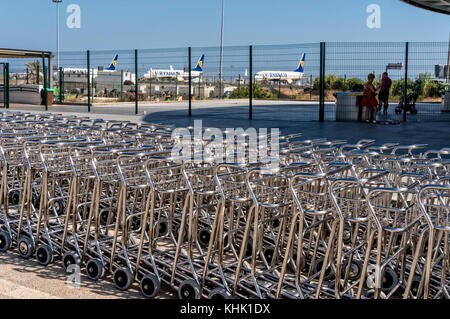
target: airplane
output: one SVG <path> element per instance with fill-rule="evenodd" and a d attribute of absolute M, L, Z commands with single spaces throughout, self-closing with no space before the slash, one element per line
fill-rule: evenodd
<path fill-rule="evenodd" d="M 113 59 L 111 63 L 108 67 L 103 69 L 104 72 L 115 72 L 116 70 L 118 59 L 118 54 L 116 54 Z M 87 73 L 87 69 L 85 68 L 64 68 L 64 72 L 86 73 Z"/>
<path fill-rule="evenodd" d="M 255 81 L 265 81 L 263 80 L 272 81 L 285 81 L 291 84 L 295 80 L 300 80 L 304 75 L 305 53 L 303 53 L 300 60 L 298 67 L 293 71 L 261 71 L 256 73 L 255 77 Z"/>
<path fill-rule="evenodd" d="M 182 81 L 189 77 L 189 72 L 185 72 L 184 70 L 174 70 L 172 64 L 169 69 L 151 69 L 143 76 L 146 78 L 160 79 L 169 78 L 177 78 L 177 80 Z M 206 55 L 202 54 L 197 63 L 196 67 L 191 70 L 191 78 L 198 78 L 202 75 L 203 71 L 205 56 Z"/>

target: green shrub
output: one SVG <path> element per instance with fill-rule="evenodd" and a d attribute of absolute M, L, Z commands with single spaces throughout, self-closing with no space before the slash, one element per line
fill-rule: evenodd
<path fill-rule="evenodd" d="M 445 89 L 443 83 L 438 82 L 429 80 L 425 83 L 423 87 L 423 91 L 422 92 L 425 97 L 440 97 L 442 93 Z"/>
<path fill-rule="evenodd" d="M 270 99 L 275 98 L 275 96 L 265 90 L 256 83 L 254 83 L 253 86 L 253 98 Z M 248 98 L 249 96 L 249 83 L 248 85 L 242 86 L 234 89 L 230 94 L 230 98 L 234 99 L 237 98 Z"/>

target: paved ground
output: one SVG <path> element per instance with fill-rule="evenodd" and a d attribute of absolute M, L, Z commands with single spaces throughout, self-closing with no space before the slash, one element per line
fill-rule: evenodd
<path fill-rule="evenodd" d="M 245 101 L 230 100 L 213 102 L 195 102 L 191 119 L 187 115 L 187 103 L 167 103 L 140 105 L 140 115 L 134 115 L 134 104 L 115 106 L 94 106 L 93 111 L 89 116 L 95 118 L 128 120 L 138 122 L 147 122 L 171 124 L 181 127 L 193 125 L 195 120 L 203 120 L 203 127 L 234 128 L 232 127 L 280 128 L 282 135 L 301 131 L 306 138 L 326 137 L 330 139 L 347 139 L 350 143 L 362 138 L 375 139 L 379 145 L 386 142 L 397 142 L 403 144 L 421 143 L 436 149 L 450 146 L 450 122 L 409 122 L 396 125 L 384 125 L 348 122 L 332 122 L 333 113 L 328 110 L 334 106 L 327 102 L 326 122 L 305 121 L 316 117 L 317 105 L 306 102 L 255 101 L 253 121 L 248 121 L 248 107 Z M 112 287 L 111 277 L 97 283 L 91 282 L 82 274 L 80 288 L 70 288 L 66 283 L 67 278 L 59 263 L 45 267 L 40 266 L 33 260 L 24 260 L 13 253 L 0 255 L 0 298 L 140 298 L 135 286 L 130 292 L 123 293 Z M 65 106 L 51 106 L 48 111 L 67 114 L 86 115 L 86 106 Z M 12 105 L 10 111 L 43 112 L 43 107 L 28 105 Z M 163 298 L 173 298 L 170 294 Z"/>
<path fill-rule="evenodd" d="M 430 148 L 437 148 L 450 147 L 450 119 L 446 119 L 450 113 L 433 113 L 434 115 L 440 114 L 440 121 L 427 122 L 424 116 L 420 122 L 416 116 L 407 122 L 396 125 L 390 125 L 370 124 L 354 122 L 334 122 L 334 103 L 326 103 L 325 122 L 311 121 L 317 118 L 317 104 L 310 102 L 273 101 L 254 101 L 253 114 L 253 121 L 248 120 L 248 109 L 247 100 L 227 100 L 225 101 L 194 101 L 192 111 L 192 117 L 188 118 L 188 107 L 186 102 L 176 103 L 139 104 L 139 115 L 134 115 L 134 104 L 108 105 L 96 105 L 92 107 L 91 117 L 110 119 L 118 119 L 142 122 L 172 124 L 178 127 L 184 127 L 193 125 L 195 120 L 203 120 L 203 127 L 217 127 L 222 129 L 236 127 L 279 128 L 282 134 L 289 134 L 295 132 L 302 132 L 306 138 L 326 137 L 332 139 L 345 139 L 351 142 L 355 142 L 359 139 L 364 138 L 376 139 L 377 143 L 396 142 L 403 144 L 410 144 L 414 143 L 429 144 Z M 69 114 L 86 115 L 87 106 L 54 105 L 49 107 L 49 111 Z M 24 105 L 12 105 L 10 111 L 17 110 L 35 112 L 39 112 L 43 110 L 42 106 Z M 387 118 L 395 118 L 392 113 Z M 393 106 L 389 111 L 393 113 Z M 423 106 L 418 106 L 419 110 Z"/>
<path fill-rule="evenodd" d="M 12 251 L 5 254 L 0 254 L 0 299 L 14 299 L 18 298 L 35 299 L 58 299 L 62 298 L 67 299 L 104 299 L 143 298 L 138 289 L 138 285 L 134 284 L 127 292 L 123 292 L 113 287 L 111 275 L 97 282 L 89 281 L 82 268 L 80 276 L 79 286 L 75 287 L 69 283 L 68 278 L 59 261 L 44 267 L 38 264 L 34 258 L 27 260 L 21 258 L 16 252 Z M 168 299 L 169 298 L 175 298 L 173 294 L 164 292 L 158 298 Z M 162 290 L 167 291 L 167 288 L 162 287 Z"/>

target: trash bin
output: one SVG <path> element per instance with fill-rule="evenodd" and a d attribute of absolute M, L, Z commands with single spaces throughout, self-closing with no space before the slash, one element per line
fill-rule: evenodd
<path fill-rule="evenodd" d="M 52 105 L 53 103 L 53 97 L 54 89 L 47 88 L 46 90 L 47 94 L 47 103 L 48 105 Z M 44 93 L 44 89 L 42 89 L 41 92 L 41 105 L 45 105 Z"/>
<path fill-rule="evenodd" d="M 362 111 L 360 105 L 362 93 L 358 92 L 337 92 L 336 95 L 336 121 L 361 121 L 361 113 Z"/>
<path fill-rule="evenodd" d="M 442 112 L 450 112 L 450 91 L 446 91 L 444 94 L 444 96 L 442 102 Z"/>

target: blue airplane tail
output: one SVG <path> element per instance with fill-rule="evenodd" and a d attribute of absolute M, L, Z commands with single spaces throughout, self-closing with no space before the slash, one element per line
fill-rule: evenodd
<path fill-rule="evenodd" d="M 205 56 L 203 53 L 199 60 L 195 68 L 191 70 L 194 71 L 203 72 L 203 68 Z"/>
<path fill-rule="evenodd" d="M 294 70 L 294 72 L 298 72 L 303 73 L 304 71 L 305 58 L 306 54 L 304 52 L 301 58 L 298 66 L 297 69 Z"/>
<path fill-rule="evenodd" d="M 118 54 L 116 54 L 109 67 L 104 69 L 107 70 L 115 71 L 116 69 L 118 58 Z"/>

